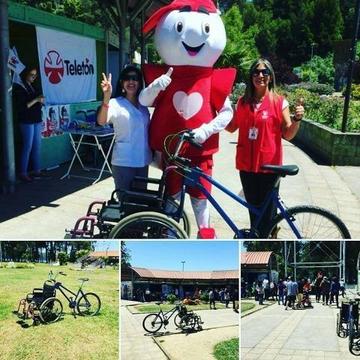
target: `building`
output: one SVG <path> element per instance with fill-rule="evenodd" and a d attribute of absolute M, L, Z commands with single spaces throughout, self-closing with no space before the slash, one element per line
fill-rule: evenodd
<path fill-rule="evenodd" d="M 181 299 L 188 297 L 193 298 L 198 296 L 200 291 L 204 292 L 211 288 L 215 288 L 219 290 L 223 288 L 227 288 L 233 290 L 238 290 L 239 282 L 239 270 L 196 271 L 182 271 L 162 270 L 134 267 L 122 267 L 122 298 L 127 299 L 135 299 L 141 301 L 148 301 L 159 300 L 170 294 L 174 294 Z"/>
<path fill-rule="evenodd" d="M 241 270 L 242 282 L 250 284 L 257 281 L 262 281 L 265 277 L 270 281 L 278 282 L 278 271 L 276 257 L 274 253 L 270 251 L 258 251 L 254 252 L 241 252 Z"/>

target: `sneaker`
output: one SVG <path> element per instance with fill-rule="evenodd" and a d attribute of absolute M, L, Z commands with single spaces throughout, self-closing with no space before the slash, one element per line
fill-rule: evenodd
<path fill-rule="evenodd" d="M 27 183 L 29 183 L 33 181 L 33 178 L 27 175 L 20 175 L 19 178 L 22 182 Z"/>

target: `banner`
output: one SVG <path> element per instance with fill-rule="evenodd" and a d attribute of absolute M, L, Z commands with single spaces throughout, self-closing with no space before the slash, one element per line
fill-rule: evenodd
<path fill-rule="evenodd" d="M 97 85 L 96 66 L 96 45 L 95 40 L 80 36 L 40 27 L 36 27 L 40 72 L 43 92 L 47 104 L 61 104 L 72 103 L 96 100 L 96 89 Z"/>

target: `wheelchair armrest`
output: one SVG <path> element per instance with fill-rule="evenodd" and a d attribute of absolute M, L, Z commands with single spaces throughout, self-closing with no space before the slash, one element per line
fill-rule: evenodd
<path fill-rule="evenodd" d="M 98 212 L 101 209 L 99 208 L 103 207 L 106 203 L 105 201 L 93 201 L 89 206 L 87 211 L 86 216 L 97 216 Z M 100 207 L 98 207 L 94 209 L 95 205 L 96 206 L 98 205 L 102 206 Z"/>
<path fill-rule="evenodd" d="M 133 181 L 142 182 L 150 183 L 155 184 L 159 184 L 161 183 L 161 179 L 145 177 L 135 176 Z"/>

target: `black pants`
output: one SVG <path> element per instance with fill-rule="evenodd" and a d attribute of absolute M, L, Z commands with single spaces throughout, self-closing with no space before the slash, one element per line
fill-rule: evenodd
<path fill-rule="evenodd" d="M 240 171 L 240 177 L 246 201 L 252 205 L 257 207 L 261 207 L 268 193 L 273 189 L 278 178 L 278 175 L 270 173 L 254 173 L 250 172 Z M 266 237 L 266 231 L 273 217 L 276 216 L 276 206 L 274 203 L 270 203 L 264 214 L 262 219 L 258 227 L 259 235 L 260 239 Z M 256 219 L 256 215 L 249 211 L 251 228 L 255 226 Z M 279 184 L 276 188 L 277 192 L 279 191 Z"/>
<path fill-rule="evenodd" d="M 329 302 L 329 300 L 330 294 L 328 293 L 324 294 L 326 293 L 322 293 L 322 298 L 323 304 L 324 302 L 327 306 Z"/>
<path fill-rule="evenodd" d="M 215 305 L 215 299 L 210 299 L 209 306 L 210 304 L 210 309 L 212 309 L 212 304 L 213 306 L 214 310 L 216 306 Z"/>

